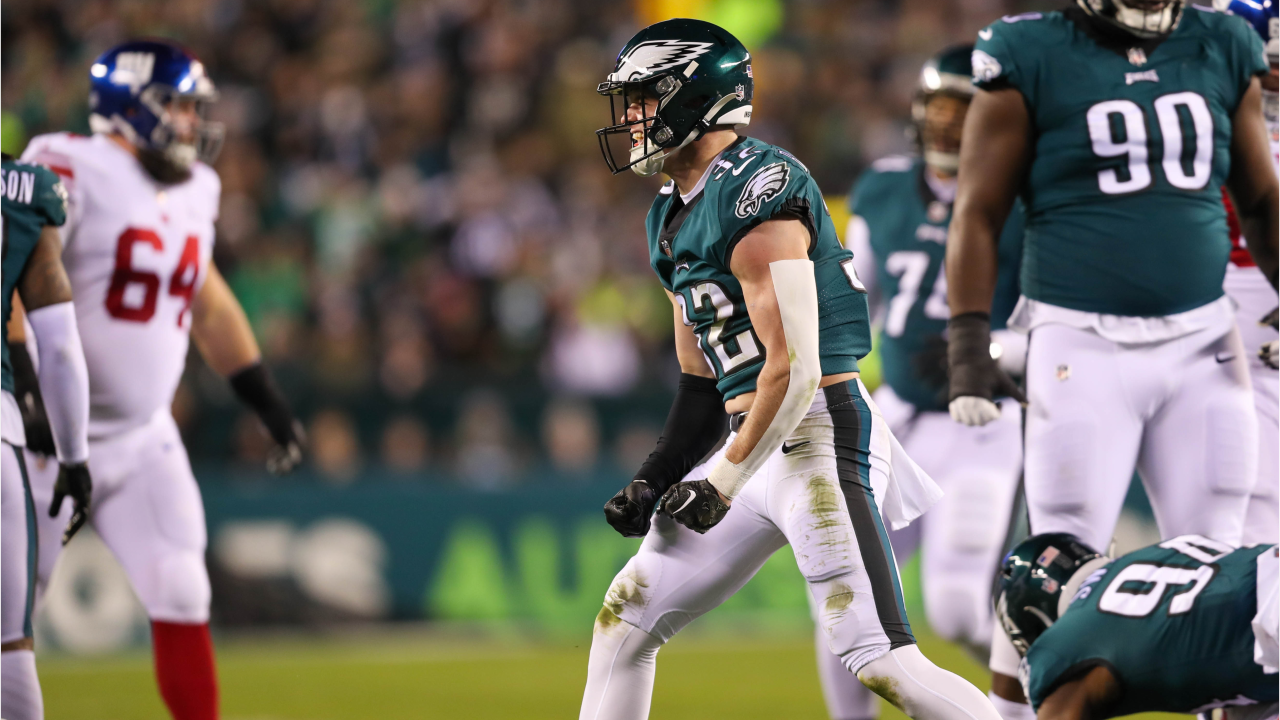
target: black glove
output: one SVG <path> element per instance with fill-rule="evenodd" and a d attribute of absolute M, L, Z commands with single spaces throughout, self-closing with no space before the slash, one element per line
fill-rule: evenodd
<path fill-rule="evenodd" d="M 270 432 L 276 444 L 269 450 L 266 463 L 268 471 L 276 475 L 284 475 L 290 473 L 302 462 L 304 449 L 306 445 L 306 436 L 304 428 L 299 421 L 294 418 L 288 427 L 287 433 Z"/>
<path fill-rule="evenodd" d="M 1258 357 L 1271 369 L 1280 369 L 1280 341 L 1273 340 L 1263 344 L 1258 353 Z M 1280 306 L 1259 321 L 1259 325 L 1268 326 L 1280 331 Z"/>
<path fill-rule="evenodd" d="M 54 489 L 54 493 L 48 512 L 50 517 L 57 517 L 65 498 L 70 497 L 73 502 L 73 513 L 63 534 L 62 544 L 66 545 L 69 541 L 86 522 L 91 499 L 92 483 L 89 471 L 85 462 L 71 465 L 61 465 Z"/>
<path fill-rule="evenodd" d="M 662 498 L 658 511 L 694 531 L 703 534 L 720 522 L 728 512 L 729 506 L 725 504 L 716 488 L 706 480 L 680 482 L 672 486 Z"/>
<path fill-rule="evenodd" d="M 36 372 L 25 343 L 9 342 L 9 350 L 15 388 L 14 396 L 17 402 L 23 422 L 27 449 L 34 453 L 50 457 L 56 454 L 52 433 L 42 400 Z"/>
<path fill-rule="evenodd" d="M 989 314 L 980 312 L 969 312 L 951 318 L 948 324 L 948 353 L 949 401 L 962 397 L 975 397 L 991 400 L 996 397 L 1007 396 L 1023 404 L 1027 402 L 1021 390 L 1008 374 L 999 368 L 996 360 L 991 357 L 990 350 L 991 343 Z"/>
<path fill-rule="evenodd" d="M 645 480 L 633 480 L 606 503 L 603 509 L 607 522 L 624 537 L 643 537 L 648 533 L 651 523 L 651 517 L 658 497 L 656 491 Z"/>
<path fill-rule="evenodd" d="M 301 463 L 306 442 L 306 437 L 302 425 L 294 417 L 291 409 L 264 366 L 258 363 L 233 375 L 228 379 L 238 397 L 257 413 L 275 443 L 274 447 L 268 452 L 267 469 L 274 474 L 281 475 L 289 473 Z"/>

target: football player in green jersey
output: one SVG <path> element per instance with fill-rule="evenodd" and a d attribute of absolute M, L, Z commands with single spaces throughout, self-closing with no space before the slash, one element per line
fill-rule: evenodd
<path fill-rule="evenodd" d="M 1275 544 L 1237 548 L 1199 535 L 1180 536 L 1109 560 L 1067 533 L 1035 535 L 1017 546 L 1002 563 L 997 613 L 1022 658 L 1018 678 L 1040 720 L 1103 718 L 1153 711 L 1195 714 L 1222 707 L 1228 718 L 1275 718 L 1277 710 L 1277 579 L 1280 563 Z"/>
<path fill-rule="evenodd" d="M 956 424 L 948 414 L 944 331 L 950 314 L 946 303 L 945 240 L 955 194 L 962 125 L 972 95 L 971 44 L 946 49 L 928 61 L 922 69 L 912 110 L 919 157 L 891 156 L 877 161 L 860 177 L 850 196 L 851 216 L 844 240 L 854 254 L 855 269 L 867 288 L 870 308 L 882 328 L 878 341 L 884 381 L 873 396 L 889 426 L 908 453 L 947 493 L 932 510 L 909 528 L 891 537 L 896 555 L 907 559 L 920 547 L 925 615 L 937 635 L 965 646 L 985 662 L 994 628 L 991 600 L 993 573 L 999 562 L 1022 464 L 1021 410 L 1016 402 L 1003 402 L 1000 419 L 977 429 Z M 1000 236 L 999 285 L 991 310 L 994 344 L 998 346 L 1001 367 L 1020 376 L 1025 358 L 1026 336 L 1004 329 L 1005 321 L 1017 300 L 1023 225 L 1020 204 L 1014 208 Z M 820 671 L 830 716 L 838 719 L 876 717 L 879 703 L 835 662 L 823 643 L 818 650 Z"/>
<path fill-rule="evenodd" d="M 1026 375 L 1025 491 L 1032 533 L 1068 532 L 1095 548 L 1108 544 L 1135 466 L 1147 489 L 1162 537 L 1194 533 L 1235 544 L 1241 536 L 1248 493 L 1256 478 L 1257 432 L 1244 349 L 1222 286 L 1230 246 L 1220 189 L 1225 184 L 1234 199 L 1251 253 L 1272 286 L 1276 286 L 1278 200 L 1258 77 L 1269 70 L 1259 38 L 1242 19 L 1176 0 L 1082 0 L 1062 11 L 1005 17 L 980 32 L 974 55 L 975 98 L 965 125 L 956 207 L 948 241 L 950 391 L 952 416 L 970 425 L 995 418 L 992 391 L 1008 384 L 988 354 L 988 310 L 996 280 L 997 232 L 1017 194 L 1026 203 L 1027 223 L 1021 278 L 1022 298 L 1008 325 L 1031 333 Z M 1013 648 L 997 641 L 992 654 L 996 694 L 1017 701 Z"/>
<path fill-rule="evenodd" d="M 60 467 L 52 515 L 68 496 L 75 505 L 71 523 L 64 532 L 64 543 L 85 522 L 92 484 L 87 466 L 89 395 L 87 372 L 73 308 L 70 282 L 61 261 L 62 247 L 58 229 L 66 220 L 66 193 L 55 174 L 40 166 L 16 162 L 5 154 L 0 175 L 0 204 L 3 210 L 2 269 L 3 354 L 0 471 L 0 626 L 0 679 L 5 717 L 15 720 L 38 720 L 43 717 L 43 704 L 35 664 L 31 618 L 35 591 L 36 514 L 23 456 L 25 441 L 23 421 L 14 394 L 13 370 L 8 343 L 8 326 L 16 290 L 21 299 L 41 351 L 39 381 Z"/>
<path fill-rule="evenodd" d="M 651 264 L 672 300 L 676 348 L 683 375 L 658 447 L 627 487 L 605 505 L 606 519 L 624 535 L 645 537 L 640 549 L 613 581 L 595 624 L 581 719 L 647 718 L 658 649 L 689 622 L 723 602 L 747 582 L 773 553 L 789 543 L 813 600 L 829 647 L 866 685 L 916 718 L 996 719 L 996 711 L 975 687 L 930 663 L 914 645 L 881 515 L 900 527 L 936 501 L 939 489 L 902 451 L 859 381 L 857 360 L 870 348 L 865 292 L 853 269 L 851 253 L 840 246 L 820 191 L 802 163 L 781 149 L 735 133 L 750 121 L 753 84 L 749 54 L 737 39 L 716 25 L 694 20 L 671 20 L 645 28 L 627 43 L 599 92 L 611 98 L 613 125 L 598 132 L 606 160 L 615 173 L 629 167 L 643 176 L 663 172 L 671 178 L 656 196 L 647 223 Z M 728 412 L 731 435 L 709 461 L 695 468 L 721 438 Z"/>

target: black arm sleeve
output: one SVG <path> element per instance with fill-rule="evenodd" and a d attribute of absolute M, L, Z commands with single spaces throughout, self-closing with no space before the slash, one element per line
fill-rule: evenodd
<path fill-rule="evenodd" d="M 671 409 L 656 447 L 634 477 L 650 484 L 660 496 L 671 486 L 678 482 L 708 454 L 725 435 L 728 429 L 728 416 L 723 409 L 723 398 L 717 389 L 716 380 L 682 373 Z"/>
<path fill-rule="evenodd" d="M 258 414 L 273 439 L 282 446 L 296 439 L 293 428 L 294 417 L 291 409 L 269 373 L 262 363 L 257 363 L 230 376 L 229 381 L 233 390 L 241 400 Z"/>
<path fill-rule="evenodd" d="M 15 388 L 14 396 L 18 403 L 24 426 L 27 449 L 35 453 L 51 457 L 56 455 L 52 432 L 44 407 L 36 370 L 25 343 L 11 341 L 8 345 Z"/>

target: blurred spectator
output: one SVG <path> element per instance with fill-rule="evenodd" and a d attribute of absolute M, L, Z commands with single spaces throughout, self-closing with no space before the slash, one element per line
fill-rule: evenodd
<path fill-rule="evenodd" d="M 595 411 L 590 405 L 577 401 L 557 399 L 547 406 L 542 419 L 542 438 L 553 467 L 557 470 L 572 476 L 583 476 L 595 467 L 599 451 L 600 431 Z"/>
<path fill-rule="evenodd" d="M 518 462 L 516 442 L 508 410 L 500 395 L 490 390 L 482 389 L 472 392 L 464 401 L 463 408 L 458 420 L 454 463 L 457 474 L 468 485 L 479 489 L 494 490 L 509 484 L 516 474 Z"/>
<path fill-rule="evenodd" d="M 650 453 L 654 450 L 657 440 L 661 433 L 659 427 L 647 425 L 630 425 L 620 432 L 614 444 L 613 452 L 615 463 L 627 473 L 635 473 L 647 459 Z"/>
<path fill-rule="evenodd" d="M 398 473 L 420 473 L 425 469 L 430 456 L 430 440 L 428 430 L 421 420 L 411 415 L 399 415 L 391 419 L 383 429 L 381 440 L 381 461 L 384 466 Z"/>
<path fill-rule="evenodd" d="M 313 417 L 308 432 L 311 457 L 317 470 L 326 480 L 338 484 L 344 484 L 354 480 L 361 467 L 361 452 L 355 426 L 351 419 L 345 412 L 335 409 L 326 409 L 319 412 Z"/>
<path fill-rule="evenodd" d="M 522 465 L 508 408 L 494 397 L 422 404 L 423 398 L 464 396 L 466 387 L 518 380 L 542 398 L 562 392 L 581 397 L 642 397 L 671 392 L 671 310 L 650 268 L 643 222 L 661 179 L 609 174 L 599 156 L 594 129 L 613 121 L 595 89 L 628 36 L 681 4 L 657 0 L 605 3 L 588 0 L 393 0 L 177 1 L 172 2 L 34 0 L 4 3 L 0 42 L 4 150 L 17 154 L 32 134 L 63 130 L 87 132 L 87 70 L 92 57 L 130 36 L 162 36 L 183 42 L 201 57 L 222 93 L 212 115 L 227 126 L 227 141 L 216 166 L 223 184 L 215 257 L 249 314 L 266 356 L 299 409 L 340 408 L 315 420 L 346 444 L 324 449 L 312 438 L 318 464 L 346 478 L 358 462 L 357 430 L 375 438 L 384 420 L 361 403 L 420 409 L 423 421 L 462 443 L 453 465 L 473 483 L 494 487 L 509 481 Z M 966 41 L 999 14 L 1036 8 L 1031 0 L 708 0 L 685 9 L 731 25 L 755 56 L 755 113 L 748 134 L 785 146 L 806 163 L 829 195 L 843 195 L 863 166 L 881 155 L 911 149 L 904 133 L 919 63 L 946 44 Z M 189 376 L 178 408 L 193 462 L 260 461 L 260 439 L 233 412 L 220 384 Z M 611 435 L 615 420 L 603 417 L 604 442 L 629 447 L 628 431 Z M 561 464 L 556 433 L 544 433 L 542 454 Z M 523 430 L 537 436 L 537 408 Z M 623 423 L 662 423 L 657 413 Z M 546 418 L 571 417 L 553 407 Z"/>

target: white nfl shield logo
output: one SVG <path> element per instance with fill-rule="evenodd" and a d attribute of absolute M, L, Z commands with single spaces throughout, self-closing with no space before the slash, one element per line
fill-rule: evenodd
<path fill-rule="evenodd" d="M 1129 49 L 1127 52 L 1127 56 L 1130 63 L 1139 66 L 1146 64 L 1148 60 L 1145 51 L 1141 48 L 1135 47 Z"/>

